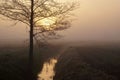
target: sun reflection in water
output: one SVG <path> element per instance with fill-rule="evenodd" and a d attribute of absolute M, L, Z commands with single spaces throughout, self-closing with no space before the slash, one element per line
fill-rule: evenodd
<path fill-rule="evenodd" d="M 57 59 L 51 59 L 49 60 L 51 61 L 47 62 L 44 63 L 42 71 L 38 74 L 38 80 L 53 80 L 53 77 L 55 74 L 54 68 L 56 63 L 57 63 Z"/>

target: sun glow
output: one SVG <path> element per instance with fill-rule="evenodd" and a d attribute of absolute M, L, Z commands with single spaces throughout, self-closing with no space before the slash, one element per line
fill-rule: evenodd
<path fill-rule="evenodd" d="M 37 26 L 43 27 L 44 29 L 48 30 L 52 30 L 53 29 L 53 25 L 56 21 L 56 18 L 54 17 L 50 17 L 42 19 L 37 22 Z"/>
<path fill-rule="evenodd" d="M 45 26 L 49 26 L 54 24 L 56 19 L 54 18 L 56 17 L 48 17 L 50 18 L 45 18 L 39 21 L 39 25 Z"/>

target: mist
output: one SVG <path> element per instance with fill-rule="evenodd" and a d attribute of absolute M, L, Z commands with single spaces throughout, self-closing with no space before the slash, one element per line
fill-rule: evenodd
<path fill-rule="evenodd" d="M 22 21 L 16 24 L 16 21 L 9 20 L 6 18 L 0 15 L 0 80 L 120 80 L 120 75 L 119 77 L 120 71 L 120 0 L 9 0 L 5 0 L 6 2 L 1 4 L 2 0 L 0 2 L 0 14 L 4 15 L 11 18 L 14 20 Z M 74 4 L 70 5 L 69 3 L 61 4 L 56 5 L 56 2 L 66 2 L 64 1 L 80 3 L 79 7 L 71 12 L 71 17 L 69 17 L 68 21 L 71 21 L 71 26 L 69 29 L 69 23 L 68 26 L 64 17 L 68 17 L 68 15 L 66 16 L 71 8 L 73 9 L 75 5 Z M 56 35 L 54 40 L 52 35 L 54 35 L 53 30 L 58 31 L 58 34 L 64 36 L 59 38 Z M 27 22 L 30 26 L 23 23 L 25 18 L 25 23 Z M 42 32 L 43 34 L 38 35 Z M 58 25 L 56 28 L 56 23 Z M 69 6 L 71 7 L 66 7 Z"/>
<path fill-rule="evenodd" d="M 120 1 L 118 0 L 83 0 L 78 0 L 76 1 L 80 2 L 80 7 L 73 12 L 75 16 L 73 16 L 74 21 L 73 19 L 72 23 L 71 28 L 62 32 L 59 33 L 65 37 L 55 41 L 57 41 L 92 41 L 120 41 L 120 21 L 120 4 L 119 6 Z M 18 43 L 18 42 L 20 43 L 25 41 L 28 40 L 28 36 L 29 30 L 27 26 L 21 23 L 17 23 L 19 24 L 13 26 L 13 23 L 15 22 L 4 20 L 0 20 L 0 41 L 1 45 L 3 42 L 4 44 L 9 43 L 15 42 Z"/>

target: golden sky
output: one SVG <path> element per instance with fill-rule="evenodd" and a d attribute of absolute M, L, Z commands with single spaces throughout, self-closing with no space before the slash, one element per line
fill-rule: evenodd
<path fill-rule="evenodd" d="M 90 40 L 107 41 L 105 40 L 114 41 L 112 40 L 116 41 L 120 40 L 120 4 L 120 0 L 72 0 L 70 1 L 75 1 L 80 2 L 80 8 L 74 11 L 75 16 L 76 14 L 75 21 L 74 20 L 71 28 L 61 33 L 66 36 L 60 40 L 72 40 L 76 41 L 83 40 Z M 20 23 L 13 27 L 12 26 L 11 22 L 4 21 L 0 20 L 0 41 L 16 41 L 16 42 L 21 40 L 23 41 L 27 39 L 28 38 L 28 34 L 24 25 Z"/>

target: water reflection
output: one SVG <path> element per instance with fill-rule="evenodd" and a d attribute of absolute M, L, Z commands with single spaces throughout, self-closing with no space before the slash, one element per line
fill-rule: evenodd
<path fill-rule="evenodd" d="M 55 75 L 54 69 L 56 62 L 57 64 L 57 59 L 52 58 L 52 60 L 51 58 L 49 62 L 46 62 L 44 63 L 42 71 L 38 74 L 38 80 L 53 80 L 53 76 Z"/>

